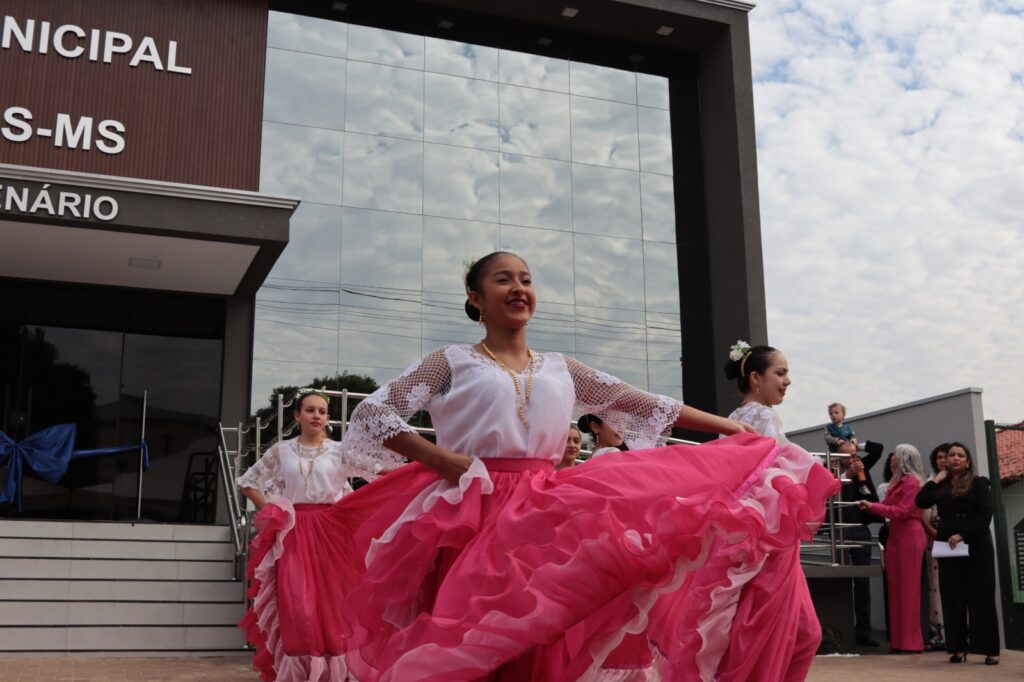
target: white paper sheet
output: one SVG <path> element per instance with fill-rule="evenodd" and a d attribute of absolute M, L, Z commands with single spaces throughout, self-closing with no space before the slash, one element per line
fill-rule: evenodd
<path fill-rule="evenodd" d="M 948 542 L 938 541 L 934 541 L 932 549 L 932 554 L 933 558 L 944 558 L 965 557 L 969 557 L 969 547 L 966 543 L 962 541 L 957 544 L 955 548 L 951 547 Z"/>

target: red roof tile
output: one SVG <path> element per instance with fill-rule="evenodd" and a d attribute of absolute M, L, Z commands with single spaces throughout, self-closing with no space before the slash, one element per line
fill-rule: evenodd
<path fill-rule="evenodd" d="M 1024 430 L 1010 429 L 996 431 L 996 440 L 999 459 L 1000 475 L 1001 480 L 1005 482 L 1024 478 Z M 1024 427 L 1024 421 L 1017 425 Z"/>

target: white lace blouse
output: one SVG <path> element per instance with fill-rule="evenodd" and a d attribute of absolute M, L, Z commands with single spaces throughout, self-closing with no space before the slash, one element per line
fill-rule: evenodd
<path fill-rule="evenodd" d="M 400 433 L 413 431 L 406 421 L 423 409 L 430 413 L 439 446 L 474 457 L 541 458 L 557 462 L 561 459 L 571 419 L 586 412 L 623 423 L 622 437 L 633 450 L 663 443 L 683 404 L 669 397 L 648 393 L 558 353 L 538 353 L 530 398 L 524 409 L 529 429 L 519 420 L 517 394 L 511 377 L 501 366 L 469 345 L 452 345 L 436 350 L 364 400 L 353 413 L 341 448 L 344 455 L 376 458 L 380 467 L 389 467 L 401 459 L 382 445 Z M 529 372 L 517 373 L 521 391 L 525 391 Z"/>
<path fill-rule="evenodd" d="M 351 463 L 341 453 L 340 443 L 327 439 L 320 454 L 314 457 L 314 450 L 302 447 L 300 451 L 297 438 L 274 444 L 257 463 L 235 480 L 240 488 L 254 488 L 261 491 L 266 497 L 283 496 L 293 503 L 333 503 L 352 490 L 348 482 L 349 477 L 372 477 L 371 473 Z"/>
<path fill-rule="evenodd" d="M 784 432 L 781 420 L 771 407 L 753 401 L 740 406 L 729 415 L 729 419 L 735 420 L 749 425 L 762 435 L 774 438 L 780 446 L 789 442 Z"/>

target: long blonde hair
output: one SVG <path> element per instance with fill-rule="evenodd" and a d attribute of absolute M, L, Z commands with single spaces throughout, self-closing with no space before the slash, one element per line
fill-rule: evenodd
<path fill-rule="evenodd" d="M 952 496 L 957 497 L 965 495 L 972 487 L 974 476 L 974 461 L 969 448 L 961 442 L 951 442 L 948 447 L 947 452 L 947 457 L 949 451 L 956 447 L 960 448 L 964 451 L 967 461 L 967 467 L 961 476 L 954 476 L 950 473 L 950 481 Z"/>

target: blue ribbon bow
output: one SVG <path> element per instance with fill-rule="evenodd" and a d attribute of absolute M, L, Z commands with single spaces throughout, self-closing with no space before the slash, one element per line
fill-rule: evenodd
<path fill-rule="evenodd" d="M 25 465 L 47 482 L 56 485 L 66 472 L 70 460 L 87 457 L 122 453 L 142 449 L 144 470 L 149 468 L 148 447 L 144 440 L 138 444 L 88 450 L 72 450 L 77 428 L 72 424 L 62 424 L 49 427 L 31 435 L 20 442 L 16 442 L 0 430 L 0 466 L 7 465 L 7 473 L 3 488 L 0 492 L 0 503 L 14 503 L 18 512 L 22 510 L 21 484 Z"/>

